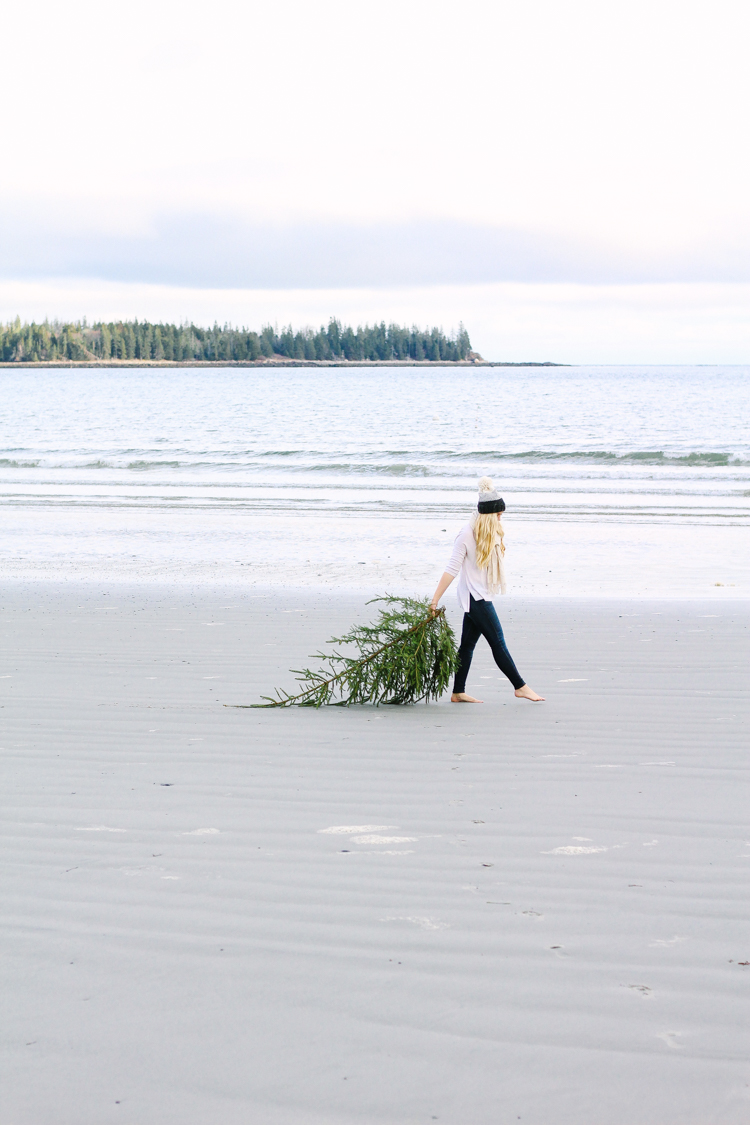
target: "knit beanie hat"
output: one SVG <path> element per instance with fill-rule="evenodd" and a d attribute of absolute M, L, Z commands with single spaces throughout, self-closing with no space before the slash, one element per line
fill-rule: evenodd
<path fill-rule="evenodd" d="M 482 477 L 479 482 L 479 501 L 477 507 L 479 514 L 496 513 L 505 511 L 506 506 L 504 501 L 494 488 L 492 480 L 487 477 Z"/>

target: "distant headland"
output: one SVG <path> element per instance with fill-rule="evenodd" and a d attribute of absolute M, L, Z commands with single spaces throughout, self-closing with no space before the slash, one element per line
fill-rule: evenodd
<path fill-rule="evenodd" d="M 283 366 L 419 366 L 455 364 L 470 366 L 559 366 L 551 362 L 507 363 L 487 361 L 472 349 L 468 332 L 461 324 L 457 332 L 447 335 L 439 328 L 409 328 L 383 322 L 354 329 L 333 318 L 320 330 L 264 327 L 258 332 L 228 325 L 203 328 L 190 323 L 172 324 L 136 320 L 88 323 L 86 319 L 73 322 L 23 323 L 18 319 L 0 327 L 0 366 L 86 367 Z"/>

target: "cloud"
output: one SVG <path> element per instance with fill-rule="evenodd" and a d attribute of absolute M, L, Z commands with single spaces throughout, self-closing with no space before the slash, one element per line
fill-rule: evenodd
<path fill-rule="evenodd" d="M 0 212 L 0 276 L 6 279 L 73 277 L 203 288 L 329 288 L 483 284 L 506 282 L 603 284 L 655 282 L 750 282 L 750 258 L 744 241 L 651 256 L 641 253 L 631 255 L 573 237 L 448 219 L 351 223 L 326 221 L 279 224 L 253 222 L 235 214 L 205 212 L 160 214 L 135 229 L 97 228 L 71 216 L 41 214 L 8 206 Z"/>

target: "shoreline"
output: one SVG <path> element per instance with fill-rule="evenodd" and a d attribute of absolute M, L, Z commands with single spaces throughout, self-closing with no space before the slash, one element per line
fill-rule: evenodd
<path fill-rule="evenodd" d="M 253 361 L 190 360 L 172 361 L 165 360 L 55 361 L 0 361 L 0 369 L 30 368 L 35 369 L 102 368 L 122 369 L 143 368 L 332 368 L 431 367 L 435 368 L 454 367 L 478 368 L 483 367 L 535 368 L 566 367 L 571 365 L 546 361 L 512 362 L 477 360 L 441 361 L 419 360 L 379 360 L 375 361 L 361 360 L 352 361 L 342 360 L 299 360 L 280 357 L 271 359 L 266 357 Z"/>
<path fill-rule="evenodd" d="M 189 497 L 185 509 L 169 504 L 156 483 L 145 496 L 125 487 L 117 499 L 92 496 L 88 504 L 63 496 L 9 499 L 4 506 L 5 556 L 0 562 L 0 581 L 67 582 L 81 587 L 102 582 L 210 587 L 256 590 L 276 588 L 282 597 L 288 586 L 323 593 L 330 591 L 431 595 L 452 549 L 453 539 L 467 519 L 468 512 L 425 512 L 417 521 L 413 511 L 376 514 L 349 510 L 295 514 L 296 539 L 288 537 L 289 512 L 272 494 L 265 507 L 254 507 L 251 499 L 226 507 Z M 700 527 L 711 530 L 697 553 L 693 522 L 646 523 L 635 514 L 606 523 L 545 520 L 521 515 L 506 521 L 508 600 L 563 597 L 585 601 L 607 598 L 725 601 L 750 597 L 750 560 L 746 551 L 747 523 L 718 527 L 706 516 Z M 354 549 L 342 552 L 325 548 L 325 543 L 351 543 Z"/>
<path fill-rule="evenodd" d="M 298 599 L 334 601 L 342 597 L 347 601 L 358 601 L 363 606 L 387 594 L 415 598 L 429 598 L 439 576 L 433 570 L 423 584 L 403 583 L 398 590 L 381 582 L 370 585 L 337 582 L 300 584 L 273 584 L 266 579 L 256 581 L 224 574 L 214 577 L 205 572 L 137 575 L 122 573 L 107 578 L 103 572 L 31 571 L 24 573 L 17 570 L 9 573 L 0 571 L 0 605 L 7 588 L 39 591 L 46 587 L 50 589 L 88 591 L 130 590 L 141 595 L 149 593 L 163 597 L 171 592 L 190 596 L 245 597 L 249 599 L 291 597 Z M 750 601 L 750 591 L 730 583 L 715 583 L 713 587 L 703 587 L 690 594 L 683 589 L 670 593 L 649 590 L 637 591 L 582 593 L 578 591 L 509 591 L 492 599 L 500 614 L 517 605 L 607 607 L 628 603 L 643 606 L 660 603 L 673 607 L 702 605 L 722 608 L 747 605 Z M 453 583 L 440 601 L 452 617 L 455 612 L 460 617 L 456 596 L 456 587 Z"/>

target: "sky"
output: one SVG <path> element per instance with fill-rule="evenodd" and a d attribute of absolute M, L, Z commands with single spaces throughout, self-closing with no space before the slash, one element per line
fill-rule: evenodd
<path fill-rule="evenodd" d="M 750 68 L 746 67 L 750 6 L 736 0 L 603 2 L 387 0 L 352 2 L 135 0 L 129 4 L 27 0 L 4 15 L 5 52 L 0 84 L 4 113 L 0 193 L 0 317 L 169 315 L 252 324 L 259 313 L 274 322 L 317 323 L 333 315 L 467 326 L 477 349 L 491 359 L 559 359 L 566 362 L 750 362 Z"/>

